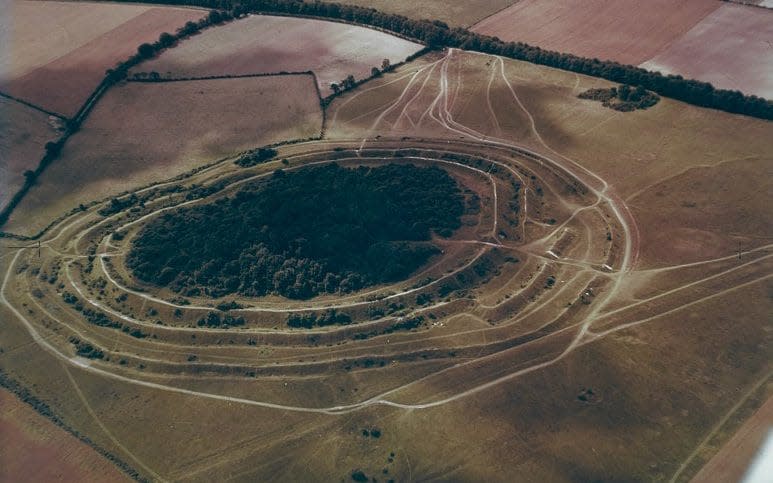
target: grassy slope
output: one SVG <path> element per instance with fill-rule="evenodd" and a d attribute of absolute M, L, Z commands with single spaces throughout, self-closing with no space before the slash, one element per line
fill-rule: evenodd
<path fill-rule="evenodd" d="M 379 479 L 534 480 L 666 480 L 743 393 L 770 372 L 769 280 L 700 301 L 707 293 L 687 293 L 681 301 L 692 305 L 582 347 L 559 363 L 435 409 L 407 411 L 377 407 L 342 416 L 302 415 L 174 395 L 113 382 L 73 370 L 76 383 L 111 434 L 144 465 L 170 479 L 185 478 L 203 481 L 226 474 L 235 480 L 275 479 L 342 479 L 358 468 Z M 506 137 L 557 157 L 542 142 L 600 174 L 624 198 L 670 177 L 669 192 L 680 192 L 698 204 L 704 188 L 691 177 L 673 175 L 690 168 L 705 170 L 709 181 L 728 174 L 726 168 L 735 166 L 732 186 L 748 186 L 760 177 L 755 159 L 764 159 L 771 152 L 770 123 L 698 108 L 666 100 L 648 111 L 620 114 L 574 96 L 583 89 L 608 83 L 525 63 L 506 61 L 504 70 L 529 115 L 522 110 L 497 74 L 495 61 L 490 57 L 456 54 L 448 69 L 450 85 L 466 94 L 449 103 L 457 121 L 482 131 Z M 367 91 L 437 59 L 431 57 L 409 65 L 336 101 L 331 107 L 330 135 L 352 138 L 368 135 L 450 135 L 427 117 L 417 128 L 404 121 L 392 128 L 403 106 L 374 123 L 382 111 L 369 112 L 376 106 L 389 106 L 407 85 L 407 78 L 382 89 Z M 75 425 L 96 436 L 99 443 L 124 455 L 83 410 L 83 400 L 60 396 L 72 393 L 72 384 L 48 356 L 35 348 L 16 325 L 2 324 L 0 330 L 4 350 L 0 364 L 35 385 Z M 202 379 L 187 384 L 217 392 L 237 385 L 239 394 L 314 405 L 324 403 L 327 395 L 344 393 L 343 400 L 359 400 L 372 393 L 369 389 L 392 381 L 383 369 L 336 374 L 320 383 L 313 376 L 230 384 L 228 379 Z M 518 349 L 492 358 L 491 364 L 456 369 L 452 377 L 431 378 L 398 394 L 400 400 L 434 400 L 438 394 L 455 393 L 489 377 L 514 370 L 529 349 Z M 714 224 L 700 227 L 723 239 L 736 229 L 755 246 L 767 244 L 770 234 L 760 231 L 760 223 L 740 221 L 735 213 L 744 209 L 756 219 L 766 216 L 765 192 L 748 190 L 748 196 L 734 199 L 733 205 L 701 204 Z M 644 241 L 639 269 L 664 263 L 654 254 L 672 249 L 676 240 L 647 241 L 647 235 L 668 230 L 658 216 L 666 206 L 674 220 L 687 219 L 694 208 L 668 203 L 639 202 L 638 196 L 631 199 Z M 438 77 L 431 77 L 408 111 L 416 122 L 438 93 Z M 666 271 L 661 279 L 643 270 L 632 273 L 631 279 L 651 277 L 646 289 L 657 294 L 677 277 Z M 401 364 L 395 381 L 413 379 L 422 373 L 414 364 Z M 588 405 L 577 400 L 579 391 L 592 387 L 598 398 Z M 641 318 L 669 307 L 656 301 L 634 315 Z M 361 429 L 376 426 L 382 430 L 381 439 L 362 438 Z M 700 270 L 678 273 L 686 283 L 710 274 Z M 491 105 L 498 122 L 488 112 L 486 93 L 492 71 Z M 712 167 L 725 159 L 750 159 L 720 168 Z M 712 253 L 697 251 L 707 257 L 734 253 L 732 249 Z M 639 295 L 631 282 L 627 296 Z"/>

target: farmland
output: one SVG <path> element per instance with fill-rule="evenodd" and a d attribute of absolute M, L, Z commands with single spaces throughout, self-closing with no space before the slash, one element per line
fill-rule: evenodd
<path fill-rule="evenodd" d="M 83 443 L 45 419 L 23 403 L 19 401 L 9 392 L 2 390 L 0 394 L 0 407 L 4 408 L 0 416 L 0 443 L 4 449 L 0 456 L 0 481 L 50 481 L 77 482 L 86 480 L 117 481 L 131 481 L 107 460 Z"/>
<path fill-rule="evenodd" d="M 523 0 L 473 26 L 473 31 L 499 37 L 505 40 L 519 41 L 562 52 L 568 52 L 590 58 L 611 59 L 622 63 L 637 65 L 651 58 L 687 32 L 709 14 L 721 6 L 721 2 L 710 0 L 688 0 L 675 4 L 667 0 L 640 2 L 633 0 L 610 2 L 600 1 L 564 0 L 547 2 L 536 0 Z"/>
<path fill-rule="evenodd" d="M 349 0 L 343 3 L 378 9 L 380 11 L 402 15 L 416 19 L 440 20 L 451 26 L 469 27 L 489 16 L 517 2 L 516 0 L 430 0 L 419 2 L 404 0 Z"/>
<path fill-rule="evenodd" d="M 211 162 L 229 154 L 288 139 L 303 139 L 319 135 L 322 120 L 317 93 L 311 75 L 296 75 L 163 83 L 129 83 L 109 91 L 94 110 L 81 130 L 69 141 L 57 162 L 47 169 L 14 212 L 6 228 L 32 235 L 54 218 L 77 206 L 85 199 L 97 199 L 116 195 L 129 189 L 173 176 Z M 208 107 L 213 104 L 219 106 L 215 112 Z"/>
<path fill-rule="evenodd" d="M 39 160 L 43 156 L 45 143 L 56 139 L 60 134 L 61 124 L 60 120 L 10 99 L 0 97 L 0 154 L 0 207 L 4 206 L 24 182 L 24 171 L 35 169 Z"/>
<path fill-rule="evenodd" d="M 750 419 L 768 424 L 773 375 L 771 178 L 772 129 L 769 121 L 689 105 L 666 97 L 645 110 L 615 111 L 579 93 L 621 86 L 601 79 L 506 58 L 451 48 L 435 49 L 321 104 L 316 86 L 404 57 L 422 46 L 387 38 L 388 51 L 367 52 L 352 26 L 307 19 L 251 16 L 205 30 L 134 69 L 129 78 L 110 88 L 2 229 L 37 238 L 0 238 L 0 367 L 81 434 L 147 480 L 416 481 L 687 481 L 708 465 L 748 458 L 754 443 L 738 446 Z M 164 81 L 171 78 L 256 74 L 251 69 L 314 71 L 302 74 Z M 401 249 L 420 245 L 431 249 L 401 264 Z M 678 10 L 683 27 L 699 15 Z M 374 43 L 385 33 L 368 32 Z"/>
<path fill-rule="evenodd" d="M 10 49 L 4 49 L 4 58 L 0 58 L 0 72 L 4 72 L 0 84 L 0 91 L 65 116 L 73 116 L 104 77 L 105 70 L 133 54 L 140 43 L 155 41 L 162 32 L 173 32 L 188 21 L 200 19 L 205 12 L 190 9 L 158 8 L 81 3 L 35 2 L 24 0 L 12 3 L 11 14 L 3 19 L 11 25 L 0 25 L 0 29 L 10 30 Z"/>
<path fill-rule="evenodd" d="M 773 12 L 765 9 L 711 0 L 691 0 L 674 4 L 666 1 L 581 2 L 576 0 L 550 2 L 529 0 L 519 2 L 476 24 L 472 30 L 479 33 L 497 36 L 505 40 L 525 42 L 547 49 L 593 58 L 608 59 L 668 74 L 674 74 L 711 83 L 717 88 L 737 90 L 767 98 L 773 97 L 770 72 L 773 60 L 769 43 L 773 35 Z"/>
<path fill-rule="evenodd" d="M 769 44 L 773 38 L 773 10 L 747 7 L 740 5 L 725 4 L 705 18 L 688 32 L 655 57 L 642 64 L 642 67 L 671 74 L 675 73 L 709 82 L 718 88 L 742 90 L 768 99 L 773 98 L 773 78 L 770 74 L 773 67 L 773 52 Z"/>
<path fill-rule="evenodd" d="M 352 75 L 357 79 L 369 77 L 374 66 L 380 68 L 385 57 L 393 63 L 401 62 L 408 56 L 421 49 L 420 45 L 399 38 L 360 27 L 325 21 L 254 15 L 220 28 L 210 30 L 183 42 L 177 47 L 164 53 L 158 58 L 144 64 L 134 72 L 157 72 L 163 77 L 176 78 L 241 75 L 284 72 L 314 71 L 323 95 L 331 94 L 330 84 Z"/>

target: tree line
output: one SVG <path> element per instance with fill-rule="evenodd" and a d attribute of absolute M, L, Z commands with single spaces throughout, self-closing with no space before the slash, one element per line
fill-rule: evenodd
<path fill-rule="evenodd" d="M 506 42 L 494 37 L 475 33 L 461 27 L 451 28 L 443 22 L 435 20 L 416 20 L 401 15 L 385 13 L 372 8 L 324 2 L 307 2 L 295 0 L 148 0 L 153 3 L 197 6 L 222 10 L 232 18 L 249 13 L 270 13 L 321 17 L 367 25 L 421 41 L 431 48 L 451 47 L 487 53 L 607 79 L 614 82 L 642 87 L 661 95 L 695 105 L 766 119 L 773 119 L 773 101 L 753 95 L 746 95 L 736 90 L 715 89 L 710 83 L 684 78 L 678 75 L 666 75 L 613 61 L 587 58 L 543 49 L 520 42 Z"/>

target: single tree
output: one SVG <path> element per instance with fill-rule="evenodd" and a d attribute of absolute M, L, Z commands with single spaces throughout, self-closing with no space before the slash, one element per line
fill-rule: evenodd
<path fill-rule="evenodd" d="M 147 43 L 143 43 L 138 47 L 137 52 L 141 59 L 147 59 L 152 57 L 155 53 L 155 49 L 152 45 Z"/>

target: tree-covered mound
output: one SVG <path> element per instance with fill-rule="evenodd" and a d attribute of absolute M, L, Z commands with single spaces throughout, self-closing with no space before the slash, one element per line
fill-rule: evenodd
<path fill-rule="evenodd" d="M 323 166 L 276 172 L 265 180 L 251 184 L 229 198 L 222 198 L 210 204 L 176 210 L 159 216 L 143 228 L 135 239 L 127 258 L 127 264 L 138 279 L 190 295 L 203 294 L 216 297 L 234 293 L 250 296 L 278 294 L 291 298 L 307 298 L 318 294 L 349 292 L 370 285 L 403 279 L 423 265 L 439 249 L 429 241 L 433 232 L 448 237 L 459 225 L 464 208 L 463 197 L 455 180 L 444 169 L 401 164 L 349 169 L 332 163 Z"/>

